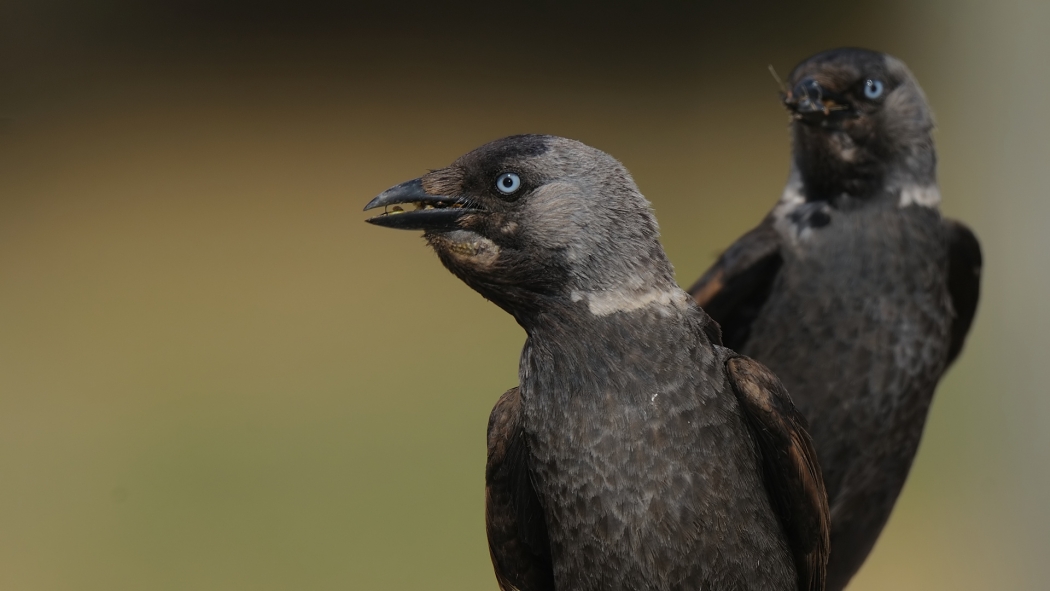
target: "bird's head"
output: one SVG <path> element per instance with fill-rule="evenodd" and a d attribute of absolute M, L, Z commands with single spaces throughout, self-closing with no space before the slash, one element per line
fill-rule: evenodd
<path fill-rule="evenodd" d="M 366 210 L 383 207 L 385 212 L 367 221 L 380 226 L 422 231 L 446 267 L 473 288 L 514 315 L 522 323 L 553 303 L 589 307 L 592 313 L 600 315 L 640 307 L 643 300 L 668 296 L 677 290 L 670 265 L 658 240 L 658 227 L 648 202 L 640 193 L 627 170 L 611 156 L 576 141 L 553 136 L 523 135 L 499 139 L 464 155 L 448 166 L 386 190 L 366 205 Z"/>
<path fill-rule="evenodd" d="M 895 57 L 864 49 L 844 48 L 822 52 L 802 62 L 791 73 L 783 102 L 792 115 L 795 164 L 812 199 L 832 198 L 843 192 L 858 197 L 869 196 L 886 185 L 932 185 L 935 181 L 935 152 L 931 133 L 934 125 L 933 118 L 922 90 L 905 65 Z"/>

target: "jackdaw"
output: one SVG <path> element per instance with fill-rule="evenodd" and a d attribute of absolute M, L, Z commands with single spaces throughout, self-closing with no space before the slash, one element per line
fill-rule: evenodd
<path fill-rule="evenodd" d="M 792 71 L 783 101 L 791 113 L 793 146 L 791 173 L 781 199 L 759 225 L 731 245 L 689 291 L 699 304 L 721 324 L 726 346 L 766 364 L 782 380 L 808 421 L 824 473 L 832 514 L 831 553 L 828 568 L 828 591 L 840 591 L 864 562 L 888 518 L 910 468 L 937 382 L 959 353 L 977 306 L 981 265 L 979 241 L 966 226 L 940 216 L 932 117 L 920 87 L 903 62 L 880 52 L 849 48 L 826 51 L 805 60 Z"/>
<path fill-rule="evenodd" d="M 763 366 L 721 346 L 716 325 L 675 282 L 652 211 L 625 168 L 609 155 L 576 141 L 551 136 L 525 135 L 494 141 L 457 159 L 452 165 L 390 188 L 365 208 L 387 207 L 386 212 L 367 221 L 381 226 L 425 231 L 425 239 L 452 273 L 513 316 L 528 334 L 520 360 L 519 385 L 500 397 L 489 419 L 486 478 L 487 530 L 492 561 L 502 591 L 785 590 L 823 590 L 829 517 L 820 471 L 803 421 L 775 376 Z"/>

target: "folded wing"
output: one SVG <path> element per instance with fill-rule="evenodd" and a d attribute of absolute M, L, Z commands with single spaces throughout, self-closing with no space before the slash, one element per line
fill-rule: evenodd
<path fill-rule="evenodd" d="M 952 324 L 948 363 L 952 363 L 960 353 L 975 314 L 979 297 L 982 256 L 979 242 L 971 230 L 961 223 L 951 220 L 944 220 L 948 229 L 949 249 L 948 287 L 955 314 Z"/>
<path fill-rule="evenodd" d="M 703 309 L 720 325 L 725 346 L 738 351 L 743 346 L 749 336 L 752 323 L 757 317 L 770 293 L 783 260 L 780 254 L 779 236 L 768 219 L 740 238 L 723 253 L 712 267 L 690 288 L 689 292 Z"/>
<path fill-rule="evenodd" d="M 768 496 L 780 521 L 794 556 L 800 591 L 823 591 L 830 545 L 830 516 L 827 498 L 816 453 L 806 427 L 806 421 L 795 408 L 786 390 L 773 373 L 764 366 L 746 357 L 736 356 L 726 362 L 729 378 L 761 451 L 764 479 Z"/>
<path fill-rule="evenodd" d="M 527 464 L 527 446 L 521 430 L 520 398 L 518 388 L 512 388 L 501 397 L 491 413 L 488 428 L 488 457 L 486 469 L 486 524 L 490 553 L 498 583 L 502 591 L 554 591 L 554 581 L 548 536 L 543 512 L 533 488 Z"/>

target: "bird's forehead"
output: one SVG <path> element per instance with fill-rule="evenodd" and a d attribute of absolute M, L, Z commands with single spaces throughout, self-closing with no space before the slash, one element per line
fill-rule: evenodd
<path fill-rule="evenodd" d="M 511 163 L 527 161 L 541 156 L 549 152 L 556 138 L 540 135 L 519 135 L 502 138 L 484 145 L 460 157 L 452 164 L 455 167 L 467 170 L 476 169 L 485 169 L 502 166 Z"/>
<path fill-rule="evenodd" d="M 818 54 L 799 64 L 793 71 L 790 77 L 790 83 L 794 85 L 804 78 L 811 77 L 827 88 L 841 88 L 852 84 L 863 77 L 883 77 L 887 72 L 887 55 L 867 50 L 850 48 L 833 50 Z"/>
<path fill-rule="evenodd" d="M 519 135 L 502 138 L 486 144 L 459 157 L 448 167 L 430 172 L 422 177 L 422 184 L 427 193 L 452 195 L 461 193 L 472 185 L 471 181 L 482 175 L 486 175 L 505 170 L 518 171 L 524 168 L 532 168 L 531 162 L 549 152 L 551 142 L 556 138 L 540 135 Z"/>
<path fill-rule="evenodd" d="M 553 136 L 537 135 L 520 135 L 504 138 L 491 142 L 460 157 L 447 168 L 433 171 L 422 178 L 424 189 L 431 194 L 458 194 L 476 189 L 491 180 L 492 176 L 504 172 L 513 172 L 527 175 L 534 184 L 543 184 L 560 180 L 601 178 L 605 174 L 616 172 L 620 167 L 619 163 L 603 152 L 575 140 Z"/>

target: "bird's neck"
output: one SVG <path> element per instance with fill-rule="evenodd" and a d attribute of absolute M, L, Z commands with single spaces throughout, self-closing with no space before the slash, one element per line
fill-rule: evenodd
<path fill-rule="evenodd" d="M 932 138 L 928 133 L 920 134 L 903 144 L 882 144 L 875 141 L 854 140 L 844 132 L 814 133 L 807 128 L 796 127 L 792 163 L 792 180 L 796 182 L 799 193 L 808 201 L 834 201 L 844 196 L 852 198 L 867 199 L 889 194 L 899 194 L 904 191 L 936 187 L 936 155 Z"/>
<path fill-rule="evenodd" d="M 557 292 L 538 297 L 533 307 L 525 314 L 515 314 L 528 334 L 543 339 L 550 335 L 560 335 L 566 331 L 580 331 L 605 330 L 616 326 L 650 322 L 654 324 L 675 324 L 695 308 L 689 295 L 671 281 L 659 281 L 653 278 L 647 280 L 626 280 L 620 284 L 608 283 L 587 287 L 569 286 Z"/>
<path fill-rule="evenodd" d="M 526 396 L 536 395 L 544 399 L 543 404 L 565 402 L 569 399 L 623 397 L 624 402 L 651 396 L 655 376 L 675 368 L 690 369 L 698 348 L 712 349 L 712 343 L 703 330 L 707 319 L 689 298 L 646 296 L 644 305 L 639 300 L 612 312 L 613 304 L 601 299 L 589 301 L 571 299 L 546 311 L 526 327 L 528 338 L 522 355 L 519 378 Z"/>
<path fill-rule="evenodd" d="M 940 202 L 940 195 L 933 171 L 924 171 L 920 173 L 902 166 L 891 164 L 880 170 L 876 167 L 844 167 L 833 170 L 800 169 L 796 164 L 785 190 L 785 196 L 805 202 L 823 201 L 835 205 L 841 201 L 889 199 L 898 201 L 900 206 L 915 204 L 936 208 Z"/>

